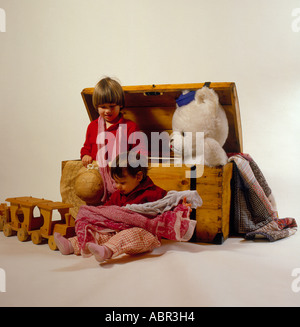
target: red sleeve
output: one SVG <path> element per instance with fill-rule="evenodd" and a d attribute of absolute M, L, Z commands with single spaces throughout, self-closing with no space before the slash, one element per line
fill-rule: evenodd
<path fill-rule="evenodd" d="M 146 202 L 153 202 L 161 199 L 166 196 L 167 192 L 159 187 L 155 187 L 157 188 L 150 194 L 149 195 L 148 201 Z"/>
<path fill-rule="evenodd" d="M 93 148 L 93 143 L 95 147 L 97 134 L 98 125 L 97 121 L 92 121 L 88 126 L 87 128 L 85 141 L 83 147 L 81 148 L 80 155 L 81 158 L 85 155 L 93 156 L 94 155 L 92 150 Z"/>
<path fill-rule="evenodd" d="M 113 205 L 121 206 L 120 201 L 120 195 L 119 191 L 116 191 L 112 193 L 110 197 L 104 204 L 104 206 L 108 206 Z"/>
<path fill-rule="evenodd" d="M 157 186 L 155 188 L 151 189 L 149 189 L 144 192 L 138 197 L 137 197 L 133 203 L 137 203 L 138 204 L 152 202 L 162 199 L 167 193 L 166 191 Z"/>

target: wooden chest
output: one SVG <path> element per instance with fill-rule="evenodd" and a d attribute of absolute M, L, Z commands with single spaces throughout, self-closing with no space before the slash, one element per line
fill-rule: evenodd
<path fill-rule="evenodd" d="M 232 175 L 232 163 L 217 167 L 204 166 L 204 171 L 200 178 L 191 178 L 190 169 L 202 169 L 198 167 L 176 167 L 174 163 L 166 164 L 164 159 L 160 157 L 163 150 L 161 146 L 156 152 L 151 149 L 152 160 L 149 169 L 149 175 L 156 184 L 167 190 L 175 190 L 180 191 L 189 189 L 197 190 L 203 201 L 203 205 L 192 213 L 192 218 L 197 220 L 196 230 L 192 241 L 221 244 L 229 236 L 230 205 L 231 197 L 230 183 Z M 176 100 L 184 90 L 196 90 L 202 88 L 206 83 L 196 83 L 192 84 L 164 85 L 123 86 L 125 94 L 125 106 L 122 110 L 124 117 L 136 122 L 140 128 L 148 137 L 148 146 L 154 131 L 162 135 L 172 134 L 172 117 L 176 107 Z M 229 135 L 224 146 L 225 151 L 229 153 L 242 152 L 242 136 L 240 114 L 237 93 L 235 83 L 209 83 L 210 87 L 214 89 L 219 96 L 219 100 L 226 113 L 229 125 Z M 98 114 L 92 104 L 93 88 L 85 88 L 81 94 L 91 121 L 97 118 Z M 161 141 L 162 147 L 169 143 Z"/>

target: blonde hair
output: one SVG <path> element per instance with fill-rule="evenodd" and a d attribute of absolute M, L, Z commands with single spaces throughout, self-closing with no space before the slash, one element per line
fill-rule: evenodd
<path fill-rule="evenodd" d="M 123 108 L 125 104 L 125 99 L 124 92 L 120 83 L 113 79 L 109 77 L 105 77 L 98 82 L 95 87 L 94 90 L 92 98 L 93 106 L 97 111 L 98 107 L 102 105 L 107 103 L 110 104 L 115 104 L 120 106 L 120 108 Z"/>

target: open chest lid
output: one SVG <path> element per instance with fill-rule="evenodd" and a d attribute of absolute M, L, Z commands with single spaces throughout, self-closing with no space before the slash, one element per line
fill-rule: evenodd
<path fill-rule="evenodd" d="M 242 133 L 240 113 L 237 93 L 235 83 L 231 82 L 219 83 L 203 83 L 181 84 L 150 85 L 130 86 L 124 86 L 123 88 L 125 95 L 125 106 L 122 111 L 124 117 L 137 123 L 139 127 L 147 136 L 152 132 L 160 132 L 167 131 L 170 135 L 172 132 L 172 120 L 173 114 L 176 108 L 176 99 L 181 95 L 184 90 L 194 91 L 201 88 L 206 85 L 215 90 L 219 97 L 219 101 L 226 113 L 229 125 L 229 134 L 226 142 L 223 148 L 227 153 L 232 152 L 234 153 L 243 151 L 242 142 Z M 96 119 L 100 116 L 93 106 L 92 101 L 92 95 L 95 88 L 85 88 L 81 93 L 88 114 L 91 121 Z"/>

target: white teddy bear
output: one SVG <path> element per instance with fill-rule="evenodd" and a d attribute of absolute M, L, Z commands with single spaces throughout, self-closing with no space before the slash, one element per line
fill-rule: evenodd
<path fill-rule="evenodd" d="M 214 90 L 205 86 L 197 91 L 184 91 L 180 97 L 176 100 L 177 106 L 172 119 L 172 126 L 173 132 L 170 138 L 170 145 L 174 153 L 182 156 L 186 162 L 195 159 L 198 155 L 202 156 L 201 163 L 208 166 L 226 165 L 228 158 L 223 148 L 222 148 L 228 136 L 228 121 L 224 110 L 220 105 L 218 96 Z M 202 143 L 196 142 L 196 132 L 204 132 L 197 134 L 203 135 L 202 139 Z M 184 141 L 184 138 L 192 135 L 192 138 Z M 185 132 L 191 132 L 184 135 Z M 203 150 L 198 149 L 202 147 Z M 197 162 L 199 164 L 199 157 Z"/>

